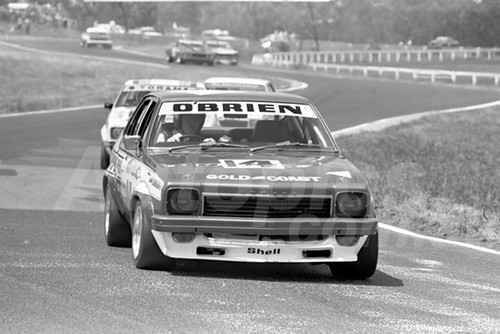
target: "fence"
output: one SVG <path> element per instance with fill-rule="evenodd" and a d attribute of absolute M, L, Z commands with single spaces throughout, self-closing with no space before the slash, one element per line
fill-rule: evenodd
<path fill-rule="evenodd" d="M 377 66 L 373 63 L 391 62 L 401 64 L 405 61 L 409 63 L 411 61 L 431 61 L 435 55 L 439 61 L 449 60 L 477 58 L 483 57 L 489 60 L 500 56 L 500 49 L 477 49 L 424 50 L 397 50 L 375 51 L 343 51 L 321 52 L 296 52 L 255 55 L 252 60 L 252 64 L 285 68 L 307 67 L 318 72 L 353 75 L 369 77 L 378 77 L 402 80 L 424 80 L 432 82 L 447 82 L 457 84 L 489 86 L 500 87 L 500 73 L 440 70 L 399 67 Z M 354 65 L 345 63 L 367 63 L 371 65 Z"/>

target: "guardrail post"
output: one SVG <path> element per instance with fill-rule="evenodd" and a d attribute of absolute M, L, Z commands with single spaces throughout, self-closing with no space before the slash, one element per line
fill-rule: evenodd
<path fill-rule="evenodd" d="M 472 83 L 475 87 L 477 84 L 477 76 L 476 74 L 472 74 Z"/>

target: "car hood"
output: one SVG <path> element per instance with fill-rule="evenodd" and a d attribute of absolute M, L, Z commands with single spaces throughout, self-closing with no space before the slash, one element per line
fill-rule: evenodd
<path fill-rule="evenodd" d="M 119 125 L 125 127 L 125 126 L 134 110 L 135 110 L 135 107 L 116 107 L 111 110 L 108 116 L 108 123 L 115 125 Z"/>
<path fill-rule="evenodd" d="M 303 155 L 293 151 L 288 154 L 261 154 L 237 153 L 233 152 L 222 154 L 152 154 L 150 157 L 158 175 L 166 185 L 185 184 L 212 186 L 236 188 L 240 191 L 245 190 L 244 185 L 249 186 L 263 187 L 271 189 L 285 188 L 290 189 L 297 187 L 301 189 L 330 187 L 334 184 L 361 184 L 366 185 L 366 180 L 360 172 L 351 162 L 335 153 L 321 154 L 313 154 L 305 151 Z"/>

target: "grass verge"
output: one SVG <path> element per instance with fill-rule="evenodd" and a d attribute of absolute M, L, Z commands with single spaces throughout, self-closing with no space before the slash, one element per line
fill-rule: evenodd
<path fill-rule="evenodd" d="M 497 186 L 500 182 L 500 148 L 496 139 L 500 122 L 500 112 L 497 108 L 484 110 L 429 116 L 414 122 L 397 126 L 378 132 L 366 132 L 361 135 L 351 135 L 338 138 L 337 141 L 346 156 L 362 170 L 369 181 L 376 199 L 378 217 L 381 222 L 431 236 L 460 241 L 500 250 L 500 190 Z"/>
<path fill-rule="evenodd" d="M 133 78 L 161 78 L 198 81 L 202 81 L 211 76 L 255 76 L 250 70 L 232 66 L 202 66 L 196 65 L 176 66 L 167 66 L 163 69 L 154 68 L 141 65 L 125 65 L 116 63 L 110 60 L 92 60 L 76 55 L 53 55 L 33 53 L 0 45 L 0 74 L 2 78 L 2 84 L 0 88 L 0 114 L 11 113 L 90 105 L 101 105 L 105 102 L 113 101 L 122 84 L 127 80 Z M 265 77 L 274 81 L 276 88 L 287 84 L 271 77 Z M 196 69 L 189 69 L 191 66 Z"/>

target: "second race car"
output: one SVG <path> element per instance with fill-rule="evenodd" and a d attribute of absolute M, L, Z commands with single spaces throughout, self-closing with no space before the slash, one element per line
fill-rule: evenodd
<path fill-rule="evenodd" d="M 205 89 L 202 83 L 187 81 L 164 79 L 140 79 L 125 81 L 113 103 L 105 103 L 104 107 L 110 110 L 106 121 L 101 130 L 102 145 L 101 150 L 100 165 L 102 169 L 108 168 L 110 151 L 126 124 L 130 116 L 131 112 L 135 109 L 142 98 L 151 91 L 166 90 L 180 90 Z"/>

